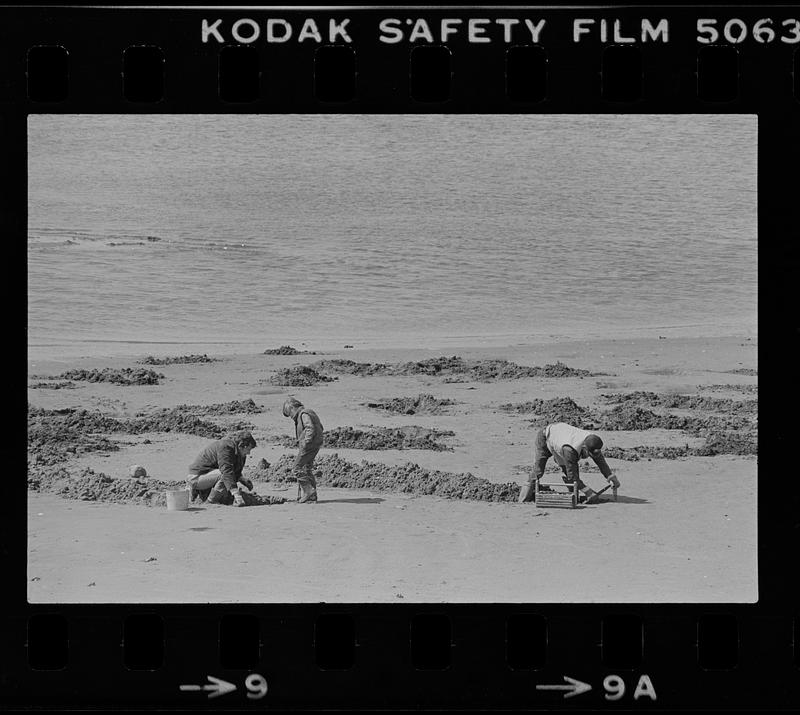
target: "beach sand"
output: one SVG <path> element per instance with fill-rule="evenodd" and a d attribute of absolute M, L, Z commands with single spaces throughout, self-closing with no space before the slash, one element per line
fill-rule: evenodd
<path fill-rule="evenodd" d="M 242 509 L 201 504 L 181 513 L 137 504 L 66 499 L 49 491 L 28 491 L 28 600 L 34 603 L 105 602 L 748 602 L 757 601 L 757 461 L 754 455 L 721 454 L 673 459 L 608 460 L 621 482 L 618 500 L 572 509 L 543 509 L 534 504 L 456 499 L 379 490 L 319 487 L 319 504 L 300 505 L 293 502 Z M 280 412 L 284 398 L 291 393 L 319 414 L 326 429 L 414 426 L 453 431 L 444 441 L 453 451 L 323 449 L 319 457 L 336 452 L 344 460 L 400 465 L 408 462 L 451 473 L 467 472 L 490 481 L 523 483 L 532 461 L 534 415 L 501 410 L 499 405 L 568 396 L 583 406 L 603 406 L 602 394 L 639 390 L 745 400 L 758 397 L 736 387 L 757 385 L 756 369 L 756 338 L 650 338 L 527 345 L 434 349 L 342 349 L 314 355 L 227 355 L 215 362 L 144 366 L 136 363 L 146 355 L 30 361 L 29 383 L 73 369 L 150 367 L 166 377 L 159 385 L 125 385 L 75 381 L 72 389 L 29 389 L 29 405 L 50 410 L 79 407 L 123 418 L 176 405 L 208 405 L 252 398 L 265 411 L 210 419 L 223 426 L 232 419 L 249 421 L 259 444 L 248 459 L 248 468 L 263 458 L 272 463 L 294 451 L 275 441 L 294 427 Z M 336 381 L 305 387 L 281 387 L 268 380 L 278 369 L 331 358 L 368 363 L 395 363 L 454 355 L 476 360 L 505 359 L 521 365 L 565 364 L 607 375 L 453 382 L 431 375 L 362 376 L 341 374 Z M 91 451 L 71 457 L 67 465 L 72 472 L 87 467 L 115 478 L 127 477 L 130 464 L 142 464 L 154 480 L 182 481 L 192 460 L 209 438 L 173 432 L 107 435 L 125 446 L 117 451 Z M 704 438 L 675 429 L 599 431 L 608 447 L 703 445 Z M 454 401 L 442 414 L 399 415 L 369 408 L 365 403 L 425 393 Z M 294 499 L 296 485 L 261 481 L 256 470 L 255 492 Z M 599 490 L 606 482 L 597 471 L 581 471 L 584 482 Z"/>

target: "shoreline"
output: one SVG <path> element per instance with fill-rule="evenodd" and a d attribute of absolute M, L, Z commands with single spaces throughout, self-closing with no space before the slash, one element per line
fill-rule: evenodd
<path fill-rule="evenodd" d="M 362 352 L 396 354 L 400 352 L 441 353 L 461 350 L 466 352 L 496 350 L 542 349 L 573 346 L 599 346 L 619 343 L 640 344 L 657 343 L 664 340 L 691 343 L 699 341 L 720 340 L 743 340 L 757 345 L 757 330 L 724 331 L 720 334 L 708 335 L 663 335 L 669 328 L 653 329 L 652 335 L 628 335 L 571 337 L 510 335 L 488 336 L 459 336 L 431 339 L 438 341 L 435 345 L 420 343 L 412 347 L 406 342 L 398 343 L 379 341 L 321 341 L 317 344 L 297 339 L 267 340 L 256 342 L 195 342 L 83 341 L 76 345 L 49 344 L 45 345 L 30 344 L 26 350 L 29 368 L 37 363 L 62 362 L 73 360 L 107 360 L 142 359 L 148 356 L 165 356 L 177 354 L 205 354 L 211 357 L 231 358 L 263 355 L 264 351 L 288 345 L 300 350 L 319 354 L 342 353 L 343 358 Z M 116 346 L 117 350 L 107 353 L 108 345 Z M 97 347 L 93 352 L 86 349 L 89 345 Z M 304 357 L 315 358 L 310 354 Z"/>

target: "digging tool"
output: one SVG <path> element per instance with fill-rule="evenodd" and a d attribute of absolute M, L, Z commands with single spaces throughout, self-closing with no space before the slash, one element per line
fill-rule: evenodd
<path fill-rule="evenodd" d="M 614 485 L 610 482 L 606 486 L 596 492 L 594 496 L 598 496 L 606 491 Z M 617 499 L 617 488 L 615 485 L 612 492 L 614 501 L 618 500 Z"/>

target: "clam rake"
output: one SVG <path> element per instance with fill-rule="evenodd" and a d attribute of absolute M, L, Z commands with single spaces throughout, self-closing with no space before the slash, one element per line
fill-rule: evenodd
<path fill-rule="evenodd" d="M 545 482 L 541 480 L 537 480 L 535 487 L 535 495 L 534 500 L 537 505 L 543 507 L 568 508 L 576 508 L 578 504 L 578 490 L 577 483 L 568 484 L 561 482 Z M 596 492 L 594 496 L 598 496 L 614 486 L 610 483 Z M 613 487 L 613 497 L 616 502 L 617 499 L 617 488 Z M 548 487 L 544 490 L 540 487 Z"/>

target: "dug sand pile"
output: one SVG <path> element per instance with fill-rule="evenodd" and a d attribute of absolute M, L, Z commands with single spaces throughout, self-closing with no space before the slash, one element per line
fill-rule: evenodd
<path fill-rule="evenodd" d="M 152 370 L 140 368 L 125 368 L 119 369 L 105 368 L 101 370 L 95 369 L 88 370 L 80 369 L 67 371 L 57 376 L 34 376 L 34 379 L 47 380 L 81 381 L 93 383 L 106 382 L 118 385 L 158 385 L 165 376 Z"/>
<path fill-rule="evenodd" d="M 88 468 L 73 473 L 63 466 L 39 471 L 28 476 L 28 489 L 37 492 L 48 492 L 56 494 L 64 498 L 90 501 L 132 504 L 166 508 L 165 490 L 179 490 L 184 488 L 184 482 L 164 481 L 151 478 L 115 478 Z M 281 497 L 260 495 L 242 491 L 247 506 L 258 506 L 285 503 L 285 499 Z"/>
<path fill-rule="evenodd" d="M 252 428 L 250 423 L 240 421 L 223 427 L 201 419 L 191 412 L 180 408 L 164 409 L 152 414 L 145 414 L 129 419 L 115 418 L 100 412 L 74 408 L 51 410 L 29 406 L 27 436 L 29 465 L 57 463 L 77 454 L 88 452 L 116 451 L 120 446 L 108 439 L 107 434 L 141 434 L 155 432 L 176 432 L 215 439 L 222 437 L 226 432 Z"/>
<path fill-rule="evenodd" d="M 311 367 L 305 366 L 296 366 L 288 368 L 281 369 L 269 378 L 269 383 L 280 386 L 306 387 L 321 383 L 326 383 L 334 381 L 337 377 L 330 377 L 319 372 Z"/>
<path fill-rule="evenodd" d="M 349 427 L 339 427 L 324 433 L 324 444 L 326 448 L 342 448 L 370 450 L 407 449 L 414 449 L 438 451 L 452 451 L 454 448 L 438 441 L 443 437 L 452 437 L 456 434 L 452 431 L 438 430 L 412 425 L 400 427 L 390 428 L 377 427 L 366 429 L 361 429 Z M 294 446 L 296 440 L 290 440 L 291 444 L 286 446 Z"/>
<path fill-rule="evenodd" d="M 264 355 L 301 355 L 305 354 L 316 355 L 317 353 L 313 351 L 302 351 L 290 346 L 286 345 L 278 348 L 268 349 L 263 352 Z"/>
<path fill-rule="evenodd" d="M 38 382 L 29 384 L 28 387 L 32 389 L 72 389 L 76 388 L 75 383 L 70 381 L 57 381 L 55 382 Z"/>
<path fill-rule="evenodd" d="M 323 360 L 313 363 L 310 367 L 320 372 L 336 374 L 348 374 L 365 377 L 370 376 L 401 376 L 420 375 L 462 378 L 454 381 L 466 381 L 489 382 L 497 380 L 509 380 L 533 377 L 574 377 L 597 376 L 605 374 L 571 368 L 560 362 L 539 367 L 521 366 L 506 360 L 466 360 L 458 356 L 426 359 L 422 361 L 389 364 L 377 363 L 359 363 L 349 360 L 336 359 L 332 360 Z"/>
<path fill-rule="evenodd" d="M 153 356 L 147 356 L 141 360 L 137 361 L 140 364 L 161 366 L 159 365 L 189 364 L 219 362 L 222 359 L 211 357 L 205 354 L 189 354 L 191 355 L 158 358 Z"/>
<path fill-rule="evenodd" d="M 522 403 L 507 403 L 499 406 L 499 410 L 521 414 L 532 413 L 539 416 L 535 423 L 539 427 L 550 423 L 563 422 L 585 429 L 595 429 L 595 418 L 589 410 L 577 404 L 569 397 L 559 397 L 550 399 L 537 399 Z"/>
<path fill-rule="evenodd" d="M 382 399 L 377 402 L 365 403 L 367 407 L 405 415 L 424 414 L 431 414 L 436 415 L 446 412 L 446 407 L 456 404 L 455 401 L 443 398 L 437 398 L 430 394 L 420 394 L 416 397 L 399 397 Z"/>
<path fill-rule="evenodd" d="M 235 400 L 228 402 L 209 405 L 194 405 L 184 404 L 178 405 L 172 408 L 162 408 L 151 414 L 174 414 L 183 413 L 196 415 L 213 416 L 244 414 L 256 414 L 264 412 L 264 408 L 258 405 L 250 398 L 243 400 Z M 139 413 L 140 416 L 147 413 Z"/>
<path fill-rule="evenodd" d="M 644 391 L 635 391 L 630 393 L 604 394 L 600 396 L 605 402 L 613 404 L 631 404 L 641 407 L 657 407 L 673 409 L 696 410 L 729 414 L 758 414 L 758 399 L 741 400 L 682 394 L 660 393 Z"/>
<path fill-rule="evenodd" d="M 334 487 L 360 489 L 382 492 L 397 492 L 419 495 L 430 495 L 453 499 L 465 499 L 498 502 L 515 502 L 519 494 L 519 485 L 515 482 L 493 483 L 468 473 L 457 474 L 426 469 L 412 463 L 396 466 L 364 461 L 357 464 L 340 458 L 336 453 L 318 458 L 314 463 L 318 484 Z M 251 478 L 264 481 L 283 482 L 296 481 L 292 471 L 294 457 L 284 454 L 276 463 L 263 470 L 255 469 L 250 473 Z"/>

